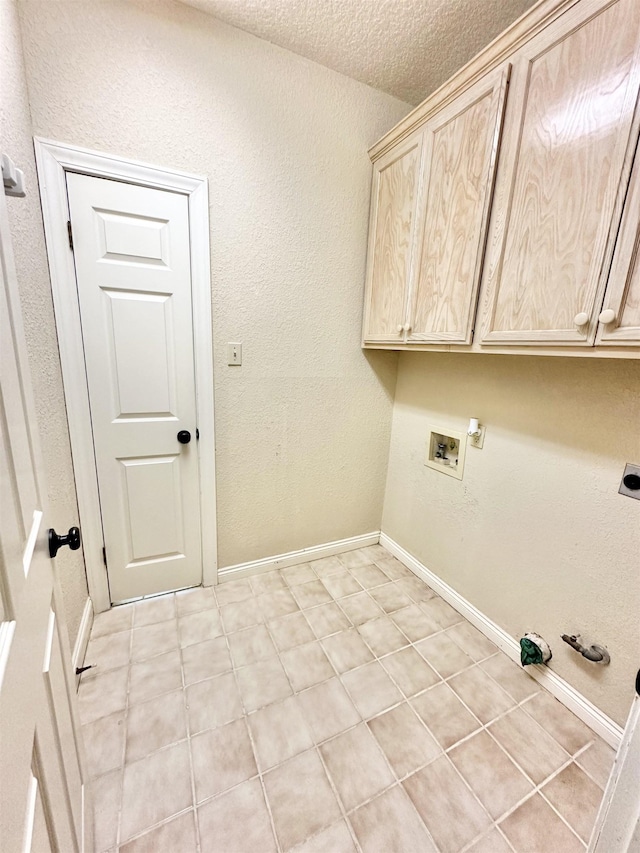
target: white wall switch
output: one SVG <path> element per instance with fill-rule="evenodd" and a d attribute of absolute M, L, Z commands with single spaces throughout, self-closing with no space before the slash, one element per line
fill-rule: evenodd
<path fill-rule="evenodd" d="M 242 364 L 242 343 L 235 342 L 237 343 L 230 342 L 228 345 L 228 366 L 238 366 Z"/>

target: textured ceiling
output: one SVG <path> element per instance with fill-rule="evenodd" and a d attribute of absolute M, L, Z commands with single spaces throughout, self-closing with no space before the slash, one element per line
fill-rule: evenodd
<path fill-rule="evenodd" d="M 181 0 L 186 3 L 244 30 L 395 96 L 411 104 L 419 103 L 533 4 L 533 0 Z"/>

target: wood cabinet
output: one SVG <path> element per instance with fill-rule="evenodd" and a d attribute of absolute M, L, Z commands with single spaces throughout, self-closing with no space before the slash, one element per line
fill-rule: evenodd
<path fill-rule="evenodd" d="M 471 338 L 502 119 L 510 65 L 482 79 L 427 122 L 422 129 L 397 146 L 374 164 L 374 171 L 364 330 L 364 342 L 422 341 L 468 343 Z"/>
<path fill-rule="evenodd" d="M 623 166 L 630 161 L 630 133 L 637 99 L 640 67 L 640 3 L 636 0 L 619 0 L 611 4 L 580 2 L 530 41 L 514 62 L 504 142 L 496 188 L 494 218 L 487 259 L 486 310 L 482 325 L 482 344 L 593 344 L 607 272 L 606 263 L 626 184 Z M 592 15 L 585 15 L 586 9 L 597 7 Z"/>
<path fill-rule="evenodd" d="M 596 343 L 605 346 L 617 345 L 628 346 L 632 345 L 640 346 L 640 150 L 637 152 L 610 275 L 609 282 L 603 305 Z"/>
<path fill-rule="evenodd" d="M 510 65 L 487 75 L 427 122 L 424 131 L 424 167 L 421 179 L 421 193 L 418 200 L 421 238 L 416 255 L 417 272 L 410 293 L 407 327 L 408 341 L 442 342 L 464 344 L 471 341 L 493 185 Z"/>
<path fill-rule="evenodd" d="M 422 159 L 423 135 L 420 131 L 397 146 L 385 157 L 375 163 L 374 168 L 366 290 L 367 294 L 364 323 L 364 339 L 368 342 L 390 342 L 403 340 L 407 293 L 412 272 L 412 261 L 416 230 L 418 185 Z"/>
<path fill-rule="evenodd" d="M 640 131 L 640 2 L 636 0 L 543 0 L 373 147 L 374 177 L 362 344 L 402 349 L 467 349 L 474 352 L 517 352 L 640 357 L 640 151 L 634 159 Z"/>

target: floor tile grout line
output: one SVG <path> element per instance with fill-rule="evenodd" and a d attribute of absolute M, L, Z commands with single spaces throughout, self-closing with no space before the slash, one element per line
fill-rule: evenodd
<path fill-rule="evenodd" d="M 564 761 L 561 765 L 539 783 L 536 783 L 533 779 L 521 766 L 518 762 L 495 737 L 490 731 L 486 731 L 497 745 L 511 760 L 519 770 L 533 786 L 533 789 L 525 796 L 497 819 L 496 822 L 502 823 L 522 805 L 537 794 L 542 795 L 545 801 L 562 821 L 570 828 L 574 835 L 579 838 L 578 834 L 570 825 L 555 806 L 550 802 L 544 794 L 542 789 L 556 778 L 574 762 L 574 757 L 568 754 L 568 760 Z"/>
<path fill-rule="evenodd" d="M 496 831 L 506 844 L 510 851 L 514 853 L 518 853 L 501 830 L 498 824 L 494 821 L 490 827 L 481 834 L 474 838 L 460 849 L 459 853 L 469 853 L 472 849 L 479 841 L 488 836 L 491 832 Z"/>
<path fill-rule="evenodd" d="M 588 837 L 586 842 L 581 837 L 576 829 L 572 826 L 568 820 L 552 803 L 541 788 L 538 793 L 548 805 L 575 836 L 586 849 L 589 839 Z"/>
<path fill-rule="evenodd" d="M 138 661 L 132 660 L 133 632 L 135 625 L 135 609 L 138 602 L 131 604 L 133 609 L 132 614 L 134 628 L 131 629 L 130 648 L 130 657 L 128 665 L 127 684 L 125 703 L 125 733 L 122 763 L 122 776 L 124 781 L 124 774 L 128 765 L 126 759 L 129 711 L 132 706 L 130 700 L 131 678 L 131 670 L 136 663 L 143 663 L 172 651 L 171 649 Z M 121 785 L 120 805 L 118 811 L 117 848 L 123 843 L 127 843 L 146 834 L 179 816 L 193 810 L 195 820 L 195 798 L 193 792 L 193 775 L 192 777 L 192 805 L 186 809 L 182 809 L 143 829 L 125 840 L 120 839 L 121 828 L 122 803 L 124 795 L 124 784 Z M 129 763 L 133 764 L 159 752 L 166 750 L 180 743 L 189 741 L 187 716 L 185 706 L 185 726 L 186 736 L 169 744 L 164 744 L 159 748 L 151 751 Z M 174 599 L 174 615 L 159 622 L 145 623 L 139 627 L 147 627 L 167 621 L 172 621 L 177 618 L 176 614 L 175 593 L 169 593 Z M 183 703 L 186 702 L 186 695 L 184 691 L 184 676 L 182 662 L 182 647 L 178 644 L 177 650 L 180 658 L 180 663 L 183 698 Z M 176 687 L 172 689 L 134 704 L 136 706 L 155 699 L 169 692 L 177 692 Z M 190 744 L 188 744 L 191 768 Z M 199 836 L 197 836 L 197 844 L 199 844 Z M 195 831 L 198 832 L 197 822 Z"/>
<path fill-rule="evenodd" d="M 234 680 L 242 708 L 246 727 L 251 745 L 260 783 L 262 795 L 269 818 L 272 834 L 278 853 L 283 853 L 279 837 L 276 831 L 275 822 L 270 802 L 268 797 L 263 773 L 261 770 L 258 753 L 250 724 L 248 720 L 249 712 L 248 712 L 238 679 L 237 671 L 234 667 L 232 670 Z M 231 661 L 231 649 L 226 632 L 225 637 L 229 654 Z M 267 633 L 273 643 L 273 639 L 267 625 Z M 280 664 L 284 672 L 284 667 Z"/>
<path fill-rule="evenodd" d="M 195 777 L 191 735 L 192 737 L 189 715 L 189 710 L 186 681 L 185 677 L 183 647 L 180 646 L 179 650 L 183 703 L 183 708 L 187 738 L 187 746 L 189 762 L 190 780 L 195 829 L 197 851 L 200 853 L 202 848 L 199 822 L 196 804 L 196 800 Z"/>
<path fill-rule="evenodd" d="M 127 839 L 122 842 L 120 846 L 125 845 L 144 837 L 148 835 L 155 830 L 172 822 L 173 820 L 195 811 L 193 804 L 154 823 L 135 833 Z M 115 848 L 109 848 L 108 853 L 119 849 L 117 844 Z"/>
<path fill-rule="evenodd" d="M 435 761 L 445 753 L 441 752 L 429 761 L 419 767 L 414 769 L 401 778 L 391 763 L 382 746 L 369 725 L 371 719 L 376 719 L 376 716 L 371 718 L 362 720 L 369 733 L 373 738 L 378 749 L 390 770 L 394 781 L 392 783 L 352 809 L 346 812 L 347 817 L 364 807 L 374 800 L 396 787 L 400 787 L 425 830 L 427 835 L 437 849 L 437 846 L 428 827 L 427 827 L 412 800 L 408 795 L 404 787 L 403 782 L 407 778 Z M 412 710 L 414 714 L 427 733 L 433 737 L 413 708 Z M 354 730 L 355 726 L 330 739 L 325 740 L 324 743 L 327 743 L 338 738 L 347 731 Z M 381 716 L 394 709 L 381 711 L 377 716 Z M 400 707 L 403 703 L 394 707 Z"/>
<path fill-rule="evenodd" d="M 212 678 L 231 672 L 242 708 L 242 718 L 249 738 L 256 767 L 256 774 L 228 788 L 198 802 L 195 792 L 195 779 L 193 780 L 194 790 L 194 807 L 197 827 L 199 832 L 199 825 L 198 810 L 206 803 L 233 790 L 245 782 L 258 778 L 261 788 L 262 794 L 269 817 L 271 828 L 278 853 L 282 853 L 280 843 L 276 833 L 270 803 L 267 796 L 253 735 L 248 720 L 249 714 L 247 710 L 237 677 L 237 668 L 233 666 L 231 650 L 228 638 L 229 634 L 234 632 L 227 632 L 224 628 L 224 623 L 221 618 L 221 623 L 223 630 L 222 636 L 225 641 L 230 661 L 232 665 L 231 669 Z M 218 611 L 222 608 L 216 597 L 214 598 L 215 606 Z M 217 727 L 213 727 L 194 734 L 200 735 Z"/>
<path fill-rule="evenodd" d="M 543 786 L 574 761 L 574 757 L 558 744 L 568 757 L 561 767 L 548 776 L 538 785 L 529 774 L 525 771 L 517 760 L 501 743 L 492 732 L 490 727 L 527 703 L 532 697 L 528 697 L 484 724 L 458 694 L 456 694 L 459 700 L 469 713 L 471 713 L 480 724 L 480 728 L 475 730 L 445 750 L 447 754 L 470 740 L 484 730 L 493 741 L 533 786 L 533 790 L 516 805 L 512 807 L 499 818 L 501 822 L 520 805 L 536 793 L 537 788 Z M 583 752 L 589 746 L 591 742 L 578 752 Z"/>
<path fill-rule="evenodd" d="M 593 774 L 581 764 L 576 761 L 576 763 L 578 766 L 592 782 L 597 785 L 600 790 L 602 791 L 603 795 L 606 787 L 606 779 L 604 787 L 596 778 L 594 774 Z M 597 740 L 593 740 L 582 749 L 579 754 L 580 756 L 587 752 L 589 748 L 590 748 L 596 745 L 598 741 Z M 576 752 L 576 757 L 578 754 Z M 613 766 L 613 760 L 612 763 Z"/>
<path fill-rule="evenodd" d="M 125 736 L 125 753 L 123 759 L 123 781 L 128 764 L 126 760 L 129 722 L 129 711 L 131 707 L 130 695 L 131 687 L 131 673 L 134 664 L 141 663 L 167 653 L 167 651 L 139 661 L 133 661 L 133 644 L 137 601 L 133 603 L 132 619 L 133 625 L 131 635 L 131 641 L 126 703 Z M 123 843 L 127 843 L 134 838 L 147 833 L 164 822 L 168 822 L 187 810 L 182 810 L 167 817 L 162 822 L 158 822 L 151 827 L 146 827 L 123 842 L 121 838 L 122 809 L 124 798 L 124 783 L 121 790 L 120 819 L 118 829 L 118 839 L 117 848 Z M 184 686 L 184 680 L 182 668 L 182 659 L 177 622 L 177 610 L 175 593 L 169 593 L 173 601 L 173 616 L 155 623 L 146 624 L 137 627 L 147 627 L 164 622 L 176 621 L 176 635 L 178 639 L 178 652 L 180 661 L 181 681 Z M 186 737 L 170 744 L 165 744 L 161 748 L 145 754 L 129 764 L 133 764 L 137 761 L 143 760 L 149 756 L 188 740 L 188 735 L 186 715 L 186 709 L 184 709 L 185 716 L 184 720 Z M 151 701 L 158 697 L 151 697 L 138 704 L 144 704 L 144 701 Z M 183 708 L 184 706 L 184 690 L 182 686 L 183 698 Z M 169 692 L 176 692 L 174 688 Z M 141 599 L 142 602 L 150 599 Z"/>
<path fill-rule="evenodd" d="M 315 743 L 314 747 L 324 769 L 325 775 L 332 790 L 343 819 L 351 836 L 357 851 L 362 851 L 362 849 L 354 829 L 348 819 L 348 814 L 343 803 L 336 786 L 327 766 L 319 746 Z"/>
<path fill-rule="evenodd" d="M 388 672 L 383 665 L 383 669 L 392 682 L 400 692 L 400 694 L 403 698 L 400 703 L 395 703 L 392 707 L 384 709 L 377 714 L 370 718 L 366 719 L 361 716 L 361 720 L 356 724 L 348 729 L 345 730 L 330 738 L 325 739 L 321 744 L 316 744 L 316 748 L 325 769 L 325 772 L 328 777 L 338 801 L 339 806 L 346 819 L 348 814 L 351 814 L 359 808 L 361 808 L 366 805 L 370 802 L 377 797 L 382 796 L 386 791 L 390 790 L 398 785 L 402 785 L 395 771 L 385 753 L 371 729 L 368 724 L 369 720 L 388 712 L 394 708 L 399 706 L 409 701 L 409 697 L 406 696 L 404 692 L 396 682 L 392 675 Z M 320 747 L 322 744 L 330 742 L 337 739 L 348 732 L 353 730 L 363 723 L 365 725 L 369 733 L 374 739 L 374 741 L 378 749 L 390 771 L 393 779 L 394 780 L 392 784 L 379 791 L 372 797 L 360 804 L 356 807 L 348 812 L 344 811 L 344 804 L 342 803 L 342 799 L 334 786 L 333 780 L 329 770 L 325 763 Z M 429 838 L 433 841 L 431 834 L 426 826 L 423 821 L 412 802 L 410 797 L 406 797 L 412 805 L 412 807 L 416 812 L 421 823 L 424 827 L 427 834 Z M 336 669 L 336 674 L 346 690 L 353 703 L 353 698 L 352 698 L 347 686 L 342 681 L 341 676 L 347 673 L 338 673 Z M 433 737 L 433 736 L 419 716 L 420 715 L 415 714 L 415 710 L 412 709 L 414 713 L 418 719 L 425 729 L 425 731 Z M 355 832 L 352 828 L 351 823 L 347 818 L 347 824 L 352 835 L 355 835 Z M 376 656 L 372 649 L 371 651 L 374 655 L 374 661 L 380 662 L 380 660 L 377 655 Z M 353 625 L 351 618 L 345 613 L 347 620 Z M 351 672 L 361 668 L 361 667 L 357 667 L 351 670 L 347 670 L 346 672 Z M 402 648 L 412 647 L 413 643 L 409 640 L 409 645 Z M 358 631 L 358 634 L 365 643 L 366 646 L 366 641 Z M 384 616 L 390 616 L 383 610 L 382 612 Z M 368 589 L 362 590 L 368 594 Z M 357 848 L 360 849 L 359 845 L 356 840 Z M 358 626 L 354 625 L 357 631 Z M 362 666 L 363 667 L 369 664 L 363 664 Z M 435 761 L 437 757 L 441 756 L 437 756 L 436 758 L 432 759 Z M 372 596 L 368 596 L 370 597 L 375 601 Z M 422 655 L 419 656 L 424 660 Z M 401 629 L 397 628 L 402 633 Z M 417 770 L 412 771 L 417 773 Z M 314 609 L 312 608 L 305 608 L 308 609 Z M 302 610 L 302 611 L 304 615 L 304 610 Z M 396 654 L 394 652 L 390 654 Z M 360 593 L 355 593 L 356 595 Z M 361 713 L 358 711 L 359 715 Z M 425 663 L 429 663 L 425 661 Z"/>
<path fill-rule="evenodd" d="M 346 825 L 354 841 L 355 847 L 356 845 L 356 850 L 361 851 L 361 848 L 349 821 L 346 818 L 346 813 L 344 810 L 342 800 L 338 793 L 328 768 L 325 763 L 324 758 L 322 754 L 318 744 L 316 744 L 315 738 L 312 731 L 311 732 L 310 727 L 303 708 L 300 708 L 301 712 L 303 716 L 307 730 L 313 745 L 311 748 L 315 750 L 324 770 L 328 782 L 331 787 L 338 806 L 345 820 Z M 294 697 L 305 691 L 295 691 L 289 675 L 283 662 L 281 657 L 281 653 L 279 651 L 278 656 L 282 668 L 288 681 L 290 687 L 292 691 L 292 694 Z M 328 656 L 326 652 L 320 643 L 320 640 L 316 638 L 315 642 L 319 644 L 322 649 L 325 656 L 334 672 L 331 678 L 336 677 L 340 678 L 340 677 L 333 663 Z M 267 631 L 275 647 L 277 648 L 271 631 L 269 628 L 269 620 L 265 622 Z M 311 629 L 312 632 L 315 636 L 315 633 L 307 618 L 304 615 L 304 610 L 301 610 L 305 619 L 305 620 Z M 311 689 L 318 685 L 310 685 L 307 689 Z M 268 800 L 265 788 L 265 800 L 269 801 Z M 358 725 L 364 721 L 361 719 Z M 304 839 L 301 843 L 303 843 L 308 839 Z M 279 841 L 276 835 L 277 842 L 279 845 Z M 257 751 L 256 753 L 256 762 L 257 760 Z M 274 826 L 274 835 L 275 833 L 275 824 Z M 286 577 L 285 578 L 285 582 L 287 582 Z M 272 770 L 276 768 L 269 768 Z M 347 616 L 347 620 L 350 621 Z M 327 681 L 331 679 L 326 679 Z M 298 604 L 297 599 L 296 602 Z"/>
<path fill-rule="evenodd" d="M 494 829 L 498 832 L 500 836 L 508 846 L 515 853 L 517 853 L 514 846 L 511 843 L 505 834 L 502 830 L 497 823 L 494 823 Z"/>
<path fill-rule="evenodd" d="M 127 669 L 127 683 L 125 701 L 125 711 L 124 724 L 125 728 L 122 761 L 120 792 L 120 800 L 118 810 L 118 814 L 116 834 L 116 848 L 119 848 L 121 841 L 122 824 L 124 797 L 124 788 L 126 765 L 127 746 L 129 717 L 131 674 L 134 635 L 133 632 L 133 626 L 135 623 L 135 605 L 132 610 L 131 620 L 132 624 L 129 646 L 129 659 Z"/>

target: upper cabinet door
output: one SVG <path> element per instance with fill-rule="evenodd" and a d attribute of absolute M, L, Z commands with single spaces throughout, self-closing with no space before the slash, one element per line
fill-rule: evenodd
<path fill-rule="evenodd" d="M 410 321 L 411 325 L 410 341 L 467 344 L 471 342 L 479 281 L 481 273 L 507 87 L 510 65 L 485 76 L 427 122 L 425 129 L 425 164 L 422 181 L 420 207 L 424 209 L 424 225 L 418 259 L 416 280 L 411 299 Z"/>
<path fill-rule="evenodd" d="M 483 305 L 483 343 L 588 345 L 593 343 L 612 238 L 615 234 L 631 158 L 630 131 L 638 92 L 640 27 L 640 3 L 636 0 L 583 0 L 547 27 L 515 56 L 500 166 L 498 172 L 486 266 L 487 290 Z"/>
<path fill-rule="evenodd" d="M 608 287 L 605 296 L 596 343 L 606 345 L 640 345 L 640 151 L 637 152 L 635 161 L 610 275 Z"/>
<path fill-rule="evenodd" d="M 406 321 L 406 302 L 412 274 L 416 230 L 417 196 L 422 157 L 423 137 L 421 132 L 412 135 L 403 143 L 394 147 L 389 153 L 374 163 L 367 268 L 363 338 L 364 342 L 382 342 L 397 343 L 404 340 L 405 334 L 403 327 Z"/>

